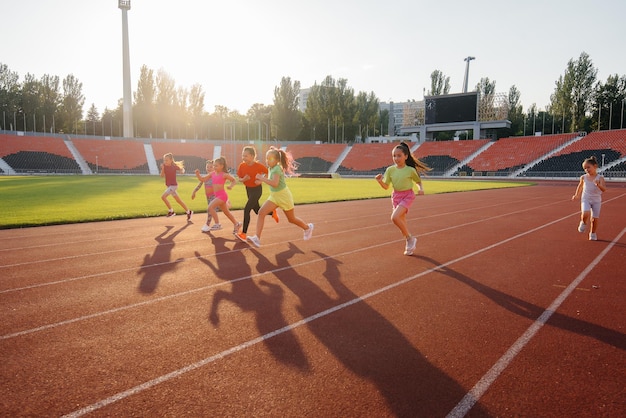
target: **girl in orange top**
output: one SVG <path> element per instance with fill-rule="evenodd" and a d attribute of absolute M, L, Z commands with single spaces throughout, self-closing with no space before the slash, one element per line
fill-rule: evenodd
<path fill-rule="evenodd" d="M 262 184 L 256 184 L 256 179 L 258 174 L 267 175 L 269 170 L 262 164 L 256 160 L 256 149 L 252 146 L 245 146 L 242 152 L 242 161 L 239 166 L 237 172 L 238 180 L 245 185 L 248 199 L 244 209 L 244 217 L 242 231 L 236 235 L 241 241 L 246 242 L 247 236 L 247 232 L 251 218 L 251 211 L 253 211 L 258 215 L 260 207 L 259 201 L 263 192 Z M 277 211 L 273 210 L 270 214 L 277 223 L 279 220 Z"/>

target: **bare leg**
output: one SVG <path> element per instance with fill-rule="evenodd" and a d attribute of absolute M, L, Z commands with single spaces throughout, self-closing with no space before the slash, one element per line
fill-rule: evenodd
<path fill-rule="evenodd" d="M 259 211 L 257 219 L 256 232 L 256 236 L 260 239 L 261 235 L 264 225 L 265 217 L 271 212 L 277 209 L 277 205 L 269 200 L 266 200 Z"/>
<path fill-rule="evenodd" d="M 309 229 L 309 227 L 304 221 L 297 217 L 295 215 L 294 209 L 292 209 L 288 211 L 284 211 L 285 214 L 289 222 L 298 226 L 302 229 L 305 230 Z"/>
<path fill-rule="evenodd" d="M 411 235 L 408 229 L 406 218 L 407 208 L 403 206 L 397 206 L 392 213 L 391 218 L 393 222 L 400 230 L 404 237 L 408 237 Z"/>

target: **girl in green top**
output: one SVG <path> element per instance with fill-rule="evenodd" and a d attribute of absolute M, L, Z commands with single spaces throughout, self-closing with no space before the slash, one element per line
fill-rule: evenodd
<path fill-rule="evenodd" d="M 295 216 L 294 209 L 294 202 L 293 197 L 285 182 L 285 173 L 290 174 L 294 172 L 294 163 L 292 158 L 284 150 L 272 147 L 266 152 L 266 163 L 269 170 L 267 177 L 263 174 L 256 174 L 256 184 L 267 183 L 270 187 L 270 194 L 268 198 L 262 206 L 258 213 L 256 231 L 256 235 L 248 236 L 247 240 L 257 247 L 260 247 L 260 239 L 264 224 L 265 216 L 276 210 L 280 207 L 284 212 L 288 221 L 304 230 L 304 241 L 311 238 L 314 226 L 312 223 L 307 223 Z"/>
<path fill-rule="evenodd" d="M 415 249 L 417 240 L 409 231 L 407 223 L 406 216 L 415 198 L 415 194 L 413 190 L 413 183 L 416 183 L 418 187 L 418 195 L 424 195 L 421 179 L 419 173 L 423 173 L 431 170 L 428 166 L 413 156 L 410 151 L 409 146 L 404 142 L 402 142 L 393 149 L 392 154 L 394 165 L 387 168 L 384 174 L 379 174 L 374 177 L 385 190 L 389 189 L 390 183 L 393 187 L 392 200 L 393 213 L 392 211 L 391 219 L 395 225 L 399 228 L 406 240 L 404 255 L 412 255 Z"/>

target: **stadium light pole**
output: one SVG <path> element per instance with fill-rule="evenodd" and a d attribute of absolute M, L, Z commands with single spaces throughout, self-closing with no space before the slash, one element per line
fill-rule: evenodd
<path fill-rule="evenodd" d="M 130 73 L 129 42 L 128 29 L 128 22 L 127 13 L 131 6 L 130 0 L 118 0 L 118 6 L 122 12 L 122 26 L 123 60 L 123 136 L 128 138 L 133 137 L 132 110 L 132 103 Z"/>
<path fill-rule="evenodd" d="M 466 61 L 466 66 L 464 79 L 463 86 L 463 93 L 467 93 L 469 69 L 470 61 L 475 59 L 475 57 L 469 56 L 464 59 L 465 63 Z"/>

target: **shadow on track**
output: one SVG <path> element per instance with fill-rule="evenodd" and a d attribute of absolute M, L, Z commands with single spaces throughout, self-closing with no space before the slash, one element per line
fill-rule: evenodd
<path fill-rule="evenodd" d="M 281 286 L 260 280 L 258 284 L 251 278 L 251 269 L 243 253 L 237 250 L 233 251 L 226 246 L 227 240 L 221 237 L 212 237 L 215 248 L 215 265 L 210 259 L 202 257 L 197 251 L 195 254 L 199 260 L 208 266 L 217 277 L 223 280 L 232 282 L 232 287 L 230 291 L 218 290 L 214 292 L 209 315 L 209 320 L 215 327 L 220 325 L 219 307 L 222 302 L 230 302 L 236 305 L 244 312 L 250 312 L 254 314 L 256 326 L 260 335 L 265 335 L 288 325 L 282 313 L 281 309 L 284 298 L 284 291 Z M 264 344 L 276 359 L 289 366 L 302 370 L 307 371 L 309 366 L 301 346 L 293 332 L 286 332 L 277 337 L 265 339 Z"/>
<path fill-rule="evenodd" d="M 152 294 L 156 289 L 162 275 L 166 272 L 177 269 L 177 263 L 171 263 L 171 257 L 172 249 L 175 247 L 174 238 L 183 231 L 191 224 L 187 223 L 182 227 L 172 233 L 168 236 L 165 236 L 175 227 L 171 226 L 166 226 L 166 230 L 154 238 L 157 243 L 152 255 L 148 254 L 145 255 L 143 263 L 138 271 L 138 275 L 142 277 L 138 287 L 139 292 L 145 294 Z"/>
<path fill-rule="evenodd" d="M 428 361 L 412 343 L 389 321 L 363 300 L 353 304 L 323 317 L 309 321 L 306 326 L 328 350 L 351 372 L 375 385 L 385 399 L 395 417 L 445 416 L 467 392 L 455 381 Z M 358 299 L 357 295 L 342 283 L 340 267 L 341 262 L 319 251 L 313 251 L 327 264 L 323 275 L 338 296 L 332 298 L 316 284 L 317 276 L 309 278 L 289 268 L 289 259 L 301 250 L 290 242 L 289 249 L 276 255 L 276 264 L 269 261 L 259 250 L 251 249 L 258 258 L 257 271 L 274 271 L 275 276 L 300 299 L 297 309 L 305 319 L 341 304 Z M 481 416 L 490 416 L 478 405 L 474 411 Z"/>

